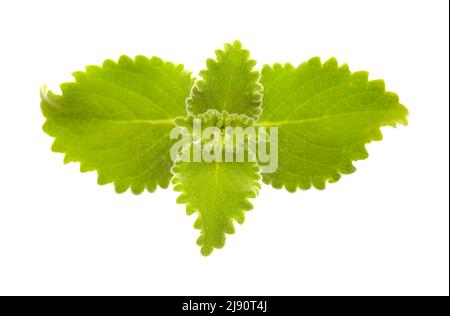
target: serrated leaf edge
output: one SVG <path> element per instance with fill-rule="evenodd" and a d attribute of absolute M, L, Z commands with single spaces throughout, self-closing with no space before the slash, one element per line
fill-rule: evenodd
<path fill-rule="evenodd" d="M 243 197 L 242 208 L 235 210 L 239 215 L 231 217 L 230 225 L 223 235 L 224 239 L 223 243 L 219 246 L 210 247 L 206 247 L 199 242 L 201 240 L 202 234 L 201 233 L 197 240 L 197 245 L 201 246 L 201 254 L 204 256 L 208 256 L 212 253 L 214 249 L 221 249 L 225 246 L 226 238 L 226 234 L 231 235 L 235 233 L 234 221 L 241 225 L 245 222 L 245 212 L 252 210 L 253 206 L 249 199 L 253 199 L 257 197 L 261 188 L 260 179 L 261 181 L 260 168 L 256 163 L 254 166 L 254 175 L 253 184 Z M 177 197 L 176 204 L 186 204 L 186 214 L 189 216 L 197 212 L 197 218 L 194 224 L 194 228 L 201 231 L 201 227 L 198 226 L 199 219 L 201 215 L 201 211 L 195 208 L 192 204 L 187 201 L 183 184 L 182 183 L 178 176 L 178 165 L 175 163 L 171 170 L 173 175 L 171 183 L 172 183 L 174 192 L 180 192 L 180 195 Z"/>
<path fill-rule="evenodd" d="M 208 69 L 209 71 L 208 63 L 217 63 L 220 58 L 225 52 L 234 47 L 242 49 L 242 43 L 238 40 L 236 40 L 231 43 L 224 44 L 224 49 L 219 49 L 215 51 L 216 56 L 217 60 L 211 58 L 207 59 L 207 68 L 206 70 L 202 70 L 199 74 L 202 79 L 197 79 L 192 86 L 190 96 L 186 100 L 186 111 L 190 114 L 194 114 L 191 104 L 193 98 L 201 94 L 202 88 L 207 78 L 206 74 Z M 252 101 L 254 104 L 255 115 L 251 116 L 257 121 L 262 113 L 263 109 L 262 107 L 263 93 L 263 86 L 260 82 L 261 74 L 259 70 L 253 70 L 251 73 L 258 76 L 258 78 L 254 84 L 254 89 L 251 96 Z M 242 50 L 246 52 L 247 56 L 246 62 L 256 65 L 256 61 L 250 58 L 250 51 L 246 49 Z"/>
<path fill-rule="evenodd" d="M 326 179 L 317 178 L 310 179 L 308 183 L 275 181 L 267 177 L 262 176 L 262 182 L 267 185 L 271 185 L 274 189 L 285 189 L 289 192 L 294 193 L 298 189 L 307 190 L 313 187 L 319 190 L 324 190 L 327 183 L 331 184 L 339 181 L 342 175 L 346 175 L 354 173 L 357 170 L 352 161 L 366 160 L 369 156 L 366 146 L 370 143 L 376 141 L 381 141 L 383 137 L 381 129 L 386 126 L 395 128 L 399 125 L 407 126 L 408 122 L 407 117 L 409 112 L 404 105 L 398 102 L 398 105 L 402 107 L 405 112 L 405 116 L 395 121 L 384 121 L 379 127 L 369 131 L 367 135 L 367 141 L 360 145 L 359 152 L 352 152 L 353 156 L 349 159 L 342 161 L 339 168 L 335 174 Z M 263 65 L 262 71 L 272 71 L 283 70 L 296 71 L 305 64 L 313 64 L 322 68 L 329 67 L 339 67 L 336 58 L 331 58 L 322 64 L 320 57 L 314 57 L 296 67 L 289 63 L 283 65 L 279 63 L 275 63 L 271 66 L 267 64 Z M 382 89 L 384 93 L 390 94 L 398 100 L 399 98 L 397 94 L 386 90 L 384 80 L 380 79 L 372 80 L 368 80 L 369 74 L 367 71 L 362 71 L 350 72 L 348 64 L 342 64 L 340 67 L 359 79 L 363 81 L 368 85 L 376 89 Z"/>
<path fill-rule="evenodd" d="M 110 180 L 105 178 L 100 174 L 98 169 L 90 168 L 84 162 L 73 159 L 70 153 L 61 151 L 54 147 L 57 139 L 47 127 L 47 120 L 49 120 L 44 111 L 41 111 L 46 119 L 42 128 L 44 132 L 54 139 L 53 143 L 51 147 L 52 152 L 63 154 L 64 160 L 64 165 L 72 162 L 79 163 L 79 169 L 81 173 L 93 172 L 94 170 L 97 174 L 97 184 L 102 185 L 113 184 L 115 188 L 115 192 L 119 194 L 125 193 L 130 189 L 133 194 L 138 195 L 142 193 L 146 190 L 152 194 L 159 187 L 163 189 L 167 189 L 170 186 L 171 178 L 167 183 L 158 178 L 150 184 L 148 184 L 142 187 L 134 187 L 129 183 L 122 183 L 119 181 Z M 189 77 L 192 83 L 196 80 L 191 76 L 192 72 L 184 69 L 184 64 L 175 64 L 169 61 L 165 61 L 158 57 L 154 56 L 150 58 L 142 55 L 138 55 L 133 59 L 125 55 L 121 55 L 116 63 L 113 59 L 105 59 L 101 66 L 97 65 L 89 65 L 85 67 L 85 71 L 76 71 L 72 73 L 75 80 L 70 82 L 65 82 L 60 84 L 60 88 L 63 94 L 65 84 L 66 85 L 75 84 L 81 80 L 85 76 L 95 69 L 107 67 L 116 67 L 123 63 L 134 64 L 135 66 L 137 62 L 144 62 L 148 63 L 152 62 L 163 66 L 167 66 L 173 70 L 177 71 L 183 75 Z M 42 85 L 40 90 L 41 102 L 41 110 L 44 99 L 48 104 L 57 106 L 53 99 L 63 96 L 58 94 L 53 93 L 46 85 Z M 172 120 L 172 122 L 175 128 L 175 116 Z"/>

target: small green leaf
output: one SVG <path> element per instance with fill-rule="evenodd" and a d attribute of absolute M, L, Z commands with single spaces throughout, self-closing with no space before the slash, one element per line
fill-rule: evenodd
<path fill-rule="evenodd" d="M 385 86 L 382 80 L 368 81 L 368 72 L 351 73 L 346 65 L 339 67 L 335 59 L 331 59 L 322 65 L 319 58 L 314 58 L 296 68 L 287 63 L 284 67 L 279 64 L 263 67 L 261 82 L 264 87 L 264 109 L 259 125 L 278 127 L 279 149 L 278 159 L 279 163 L 278 169 L 275 173 L 263 175 L 263 181 L 277 188 L 284 186 L 289 191 L 294 191 L 298 188 L 307 189 L 312 185 L 319 189 L 325 188 L 325 182 L 336 182 L 342 174 L 352 173 L 355 169 L 352 163 L 353 160 L 365 159 L 368 155 L 364 144 L 383 138 L 379 128 L 386 125 L 394 126 L 398 123 L 407 125 L 407 109 L 399 103 L 398 95 L 385 91 Z"/>
<path fill-rule="evenodd" d="M 189 72 L 183 71 L 183 66 L 165 62 L 155 57 L 151 59 L 141 56 L 131 59 L 123 55 L 117 63 L 107 59 L 102 66 L 88 66 L 85 72 L 74 72 L 75 82 L 61 84 L 62 95 L 57 95 L 51 92 L 43 92 L 42 97 L 41 108 L 47 120 L 43 129 L 55 139 L 53 151 L 65 153 L 65 162 L 80 162 L 82 172 L 97 170 L 99 185 L 114 182 L 117 192 L 124 192 L 130 187 L 136 195 L 146 189 L 153 192 L 158 185 L 164 188 L 168 186 L 171 176 L 170 170 L 172 163 L 169 153 L 171 143 L 169 135 L 176 117 L 185 115 L 185 100 L 193 83 Z"/>
<path fill-rule="evenodd" d="M 256 198 L 260 188 L 260 179 L 259 168 L 256 163 L 250 162 L 187 162 L 177 161 L 172 170 L 174 176 L 172 180 L 174 190 L 181 193 L 176 202 L 185 204 L 188 215 L 199 212 L 194 227 L 202 231 L 196 243 L 201 247 L 201 253 L 206 256 L 210 254 L 214 248 L 222 248 L 225 243 L 225 233 L 230 234 L 234 233 L 233 219 L 242 225 L 245 217 L 244 212 L 253 208 L 248 198 Z M 198 116 L 204 126 L 216 126 L 224 123 L 228 126 L 249 126 L 253 120 L 244 116 L 220 114 L 216 111 L 209 111 L 203 115 Z M 192 122 L 193 117 L 191 116 L 179 125 L 184 126 L 186 122 Z M 192 147 L 184 149 L 189 151 L 192 158 Z"/>
<path fill-rule="evenodd" d="M 187 106 L 188 112 L 196 115 L 204 113 L 211 109 L 215 109 L 220 112 L 225 111 L 232 114 L 243 114 L 256 119 L 261 113 L 262 86 L 259 83 L 260 72 L 252 70 L 257 63 L 249 58 L 250 54 L 248 50 L 242 49 L 242 45 L 238 40 L 230 44 L 225 44 L 225 50 L 216 50 L 217 60 L 211 59 L 207 59 L 207 69 L 200 72 L 200 76 L 204 79 L 196 82 L 191 92 L 191 96 L 187 100 Z"/>

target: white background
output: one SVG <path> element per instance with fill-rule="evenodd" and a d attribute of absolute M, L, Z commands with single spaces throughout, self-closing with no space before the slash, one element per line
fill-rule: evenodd
<path fill-rule="evenodd" d="M 3 1 L 0 5 L 0 287 L 0 294 L 173 295 L 449 295 L 449 149 L 449 82 L 448 1 L 230 1 L 128 1 Z M 203 68 L 205 59 L 224 43 L 239 38 L 259 64 L 290 61 L 296 65 L 313 56 L 332 57 L 349 64 L 352 70 L 368 70 L 373 78 L 384 78 L 389 90 L 396 91 L 411 113 L 409 127 L 384 128 L 384 141 L 368 145 L 370 159 L 355 163 L 359 171 L 322 191 L 312 190 L 293 194 L 264 186 L 242 226 L 238 225 L 236 235 L 228 236 L 226 246 L 205 259 L 195 244 L 198 233 L 192 226 L 195 218 L 186 216 L 183 205 L 175 204 L 176 194 L 170 189 L 135 196 L 130 193 L 116 195 L 112 186 L 97 186 L 95 173 L 81 174 L 76 164 L 64 165 L 62 155 L 50 152 L 52 140 L 40 130 L 44 120 L 40 112 L 39 88 L 43 84 L 54 86 L 71 79 L 70 74 L 89 64 L 98 64 L 107 58 L 118 58 L 121 54 L 157 56 L 186 66 L 196 73 Z"/>

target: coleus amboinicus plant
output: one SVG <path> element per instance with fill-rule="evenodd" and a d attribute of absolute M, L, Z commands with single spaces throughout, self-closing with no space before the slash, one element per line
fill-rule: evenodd
<path fill-rule="evenodd" d="M 352 161 L 365 159 L 368 155 L 364 144 L 382 139 L 380 127 L 388 125 L 395 127 L 398 123 L 406 125 L 408 112 L 395 93 L 386 92 L 383 80 L 368 81 L 368 72 L 360 71 L 352 73 L 346 64 L 341 65 L 333 58 L 323 63 L 319 58 L 313 58 L 296 67 L 289 64 L 264 65 L 260 71 L 254 69 L 256 62 L 250 59 L 248 50 L 243 49 L 239 40 L 216 52 L 216 59 L 207 59 L 206 69 L 200 72 L 201 79 L 194 79 L 183 66 L 163 61 L 159 58 L 139 56 L 133 59 L 123 55 L 118 61 L 106 60 L 102 66 L 88 66 L 85 71 L 73 73 L 75 81 L 61 84 L 61 95 L 43 89 L 41 95 L 41 107 L 46 120 L 43 130 L 55 139 L 52 150 L 65 154 L 65 163 L 79 162 L 81 172 L 97 171 L 99 184 L 114 183 L 116 192 L 123 193 L 129 189 L 137 195 L 145 191 L 154 192 L 157 187 L 167 188 L 171 182 L 174 190 L 180 192 L 177 202 L 186 204 L 187 214 L 198 213 L 194 226 L 201 231 L 197 242 L 203 255 L 208 255 L 216 248 L 223 248 L 226 235 L 234 232 L 234 221 L 243 224 L 245 211 L 253 209 L 248 199 L 257 197 L 261 182 L 293 192 L 298 188 L 305 190 L 313 187 L 322 190 L 326 184 L 338 181 L 342 174 L 349 174 L 355 171 Z M 196 119 L 207 125 L 278 127 L 278 169 L 271 173 L 261 173 L 258 161 L 236 162 L 197 162 L 173 161 L 169 153 L 174 141 L 169 136 L 174 127 L 185 125 Z"/>

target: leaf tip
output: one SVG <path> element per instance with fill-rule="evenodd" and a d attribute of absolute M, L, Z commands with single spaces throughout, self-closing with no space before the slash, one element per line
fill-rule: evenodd
<path fill-rule="evenodd" d="M 207 257 L 211 255 L 214 249 L 213 247 L 205 246 L 201 246 L 200 252 L 202 256 Z"/>

